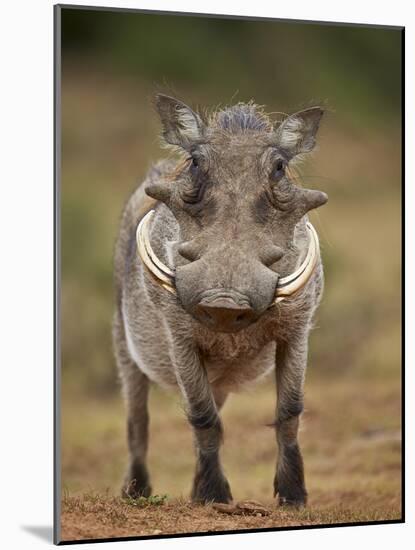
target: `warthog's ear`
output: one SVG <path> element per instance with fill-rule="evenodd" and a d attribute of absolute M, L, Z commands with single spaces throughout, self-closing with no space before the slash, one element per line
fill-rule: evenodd
<path fill-rule="evenodd" d="M 189 151 L 194 145 L 202 140 L 205 126 L 200 116 L 189 107 L 177 99 L 165 95 L 159 94 L 155 98 L 155 104 L 161 120 L 163 128 L 163 137 L 168 144 L 176 145 Z"/>
<path fill-rule="evenodd" d="M 323 111 L 322 107 L 313 107 L 288 116 L 276 129 L 276 135 L 277 145 L 286 151 L 290 158 L 302 153 L 307 153 L 313 150 L 316 142 L 316 137 Z"/>

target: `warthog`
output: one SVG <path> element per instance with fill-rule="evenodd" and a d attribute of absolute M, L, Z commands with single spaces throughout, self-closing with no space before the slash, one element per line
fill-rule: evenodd
<path fill-rule="evenodd" d="M 313 148 L 323 110 L 319 107 L 309 108 L 274 123 L 255 103 L 243 103 L 208 114 L 198 114 L 179 100 L 159 94 L 154 101 L 162 122 L 164 142 L 183 155 L 179 161 L 163 160 L 151 168 L 144 182 L 133 194 L 124 209 L 115 255 L 116 308 L 113 329 L 116 357 L 126 402 L 128 418 L 129 465 L 122 492 L 130 497 L 149 496 L 151 489 L 146 462 L 148 442 L 148 401 L 149 382 L 180 389 L 188 420 L 193 430 L 197 461 L 191 496 L 195 502 L 229 502 L 232 498 L 230 487 L 221 465 L 219 453 L 223 430 L 219 412 L 229 394 L 273 371 L 276 377 L 276 404 L 275 425 L 278 452 L 274 489 L 280 504 L 304 505 L 307 499 L 302 458 L 298 442 L 299 417 L 303 410 L 303 392 L 309 334 L 323 288 L 323 274 L 316 233 L 307 218 L 307 212 L 326 203 L 327 195 L 320 191 L 301 188 L 293 180 L 290 164 Z"/>

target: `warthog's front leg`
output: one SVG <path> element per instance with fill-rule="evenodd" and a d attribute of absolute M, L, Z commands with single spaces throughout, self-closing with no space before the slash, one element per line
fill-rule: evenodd
<path fill-rule="evenodd" d="M 148 444 L 148 427 L 149 423 L 148 404 L 149 381 L 147 377 L 130 358 L 127 347 L 124 330 L 120 316 L 116 313 L 113 327 L 114 345 L 127 411 L 127 437 L 129 452 L 129 464 L 121 491 L 122 496 L 134 498 L 141 496 L 149 496 L 151 492 L 149 476 L 146 465 L 146 459 Z"/>
<path fill-rule="evenodd" d="M 305 505 L 307 498 L 304 477 L 303 461 L 298 441 L 299 417 L 303 410 L 303 390 L 307 356 L 308 336 L 304 334 L 299 337 L 295 337 L 290 343 L 277 343 L 276 362 L 277 402 L 275 423 L 278 446 L 278 454 L 277 469 L 274 481 L 274 495 L 279 495 L 279 504 Z"/>
<path fill-rule="evenodd" d="M 220 502 L 225 503 L 232 500 L 230 488 L 221 466 L 219 455 L 219 450 L 222 439 L 222 424 L 218 412 L 218 408 L 215 402 L 215 398 L 205 370 L 197 352 L 192 348 L 175 354 L 176 362 L 176 376 L 184 398 L 188 419 L 193 428 L 197 460 L 196 469 L 191 496 L 194 502 Z M 225 398 L 218 394 L 219 407 Z"/>

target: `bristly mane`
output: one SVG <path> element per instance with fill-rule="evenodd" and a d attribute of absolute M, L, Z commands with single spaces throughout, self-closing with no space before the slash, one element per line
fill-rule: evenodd
<path fill-rule="evenodd" d="M 220 110 L 213 114 L 212 121 L 217 127 L 234 134 L 248 130 L 261 131 L 269 131 L 273 128 L 268 117 L 263 111 L 261 107 L 252 102 L 249 103 L 239 103 L 233 106 Z"/>

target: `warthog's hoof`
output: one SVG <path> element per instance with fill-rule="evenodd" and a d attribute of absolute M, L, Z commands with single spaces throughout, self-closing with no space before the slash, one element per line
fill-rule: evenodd
<path fill-rule="evenodd" d="M 284 490 L 276 491 L 278 494 L 278 502 L 280 506 L 286 506 L 300 508 L 306 506 L 307 500 L 307 493 L 304 487 L 295 487 L 291 486 L 290 488 L 285 488 Z"/>
<path fill-rule="evenodd" d="M 285 475 L 279 477 L 276 475 L 274 479 L 274 496 L 278 496 L 278 502 L 280 506 L 302 507 L 306 506 L 307 500 L 307 493 L 302 475 L 300 479 L 291 479 Z"/>
<path fill-rule="evenodd" d="M 121 496 L 125 498 L 131 498 L 135 499 L 142 496 L 147 497 L 151 495 L 152 489 L 149 482 L 149 476 L 146 468 L 143 464 L 131 465 L 127 472 L 124 483 L 121 490 Z"/>
<path fill-rule="evenodd" d="M 214 502 L 221 503 L 230 503 L 233 499 L 229 484 L 224 476 L 218 476 L 212 479 L 208 480 L 197 474 L 195 478 L 191 495 L 192 501 L 198 503 L 210 503 Z"/>
<path fill-rule="evenodd" d="M 151 496 L 152 489 L 149 485 L 142 487 L 138 487 L 135 478 L 129 482 L 125 482 L 121 489 L 121 496 L 124 498 L 128 498 L 137 499 L 142 496 L 147 497 Z"/>
<path fill-rule="evenodd" d="M 284 506 L 296 508 L 301 508 L 306 506 L 307 502 L 307 497 L 302 498 L 298 499 L 287 499 L 289 498 L 283 496 L 279 496 L 278 501 L 279 506 Z"/>

